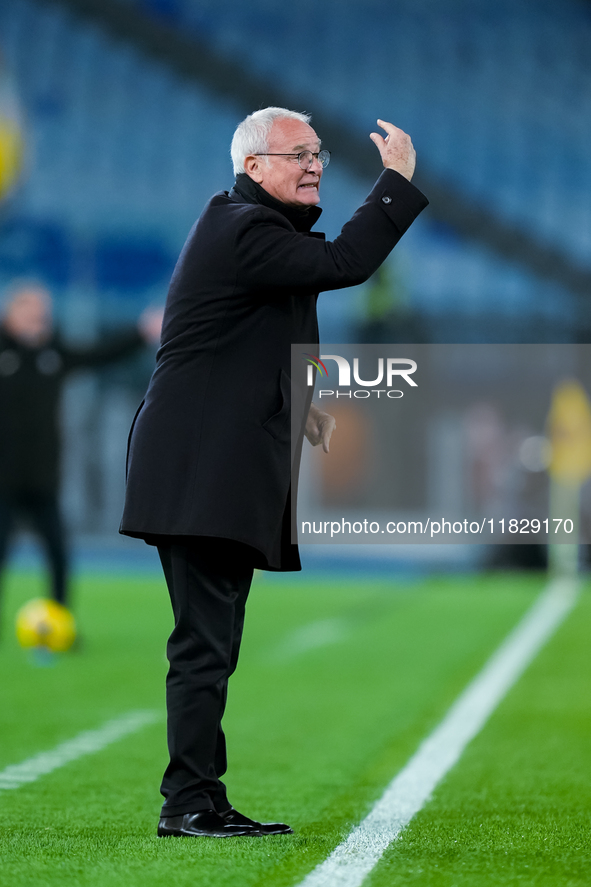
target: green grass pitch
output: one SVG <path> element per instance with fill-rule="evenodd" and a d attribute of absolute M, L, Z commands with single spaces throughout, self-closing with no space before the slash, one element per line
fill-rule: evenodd
<path fill-rule="evenodd" d="M 269 573 L 256 578 L 251 594 L 240 666 L 232 681 L 225 724 L 230 756 L 229 797 L 236 807 L 254 818 L 279 818 L 293 824 L 295 835 L 253 839 L 156 839 L 155 832 L 160 804 L 158 785 L 166 757 L 164 720 L 17 789 L 0 792 L 0 882 L 8 887 L 43 885 L 66 887 L 295 887 L 357 824 L 545 585 L 545 577 L 500 575 L 429 578 L 414 581 L 368 578 L 275 580 Z M 569 887 L 591 883 L 591 669 L 590 665 L 591 601 L 584 591 L 576 608 L 500 706 L 461 759 L 367 879 L 367 887 L 482 887 L 491 885 Z M 76 607 L 83 642 L 80 650 L 57 657 L 51 666 L 41 667 L 16 645 L 12 627 L 17 606 L 41 592 L 35 575 L 11 573 L 5 582 L 0 650 L 0 771 L 133 709 L 156 709 L 164 714 L 165 640 L 172 623 L 163 583 L 157 576 L 82 575 L 78 580 Z"/>

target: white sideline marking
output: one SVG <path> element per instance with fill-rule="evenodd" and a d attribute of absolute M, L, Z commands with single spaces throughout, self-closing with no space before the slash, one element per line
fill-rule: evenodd
<path fill-rule="evenodd" d="M 85 731 L 72 739 L 64 742 L 49 751 L 42 752 L 18 764 L 10 765 L 0 772 L 0 790 L 15 789 L 26 783 L 30 783 L 70 762 L 89 754 L 96 753 L 120 739 L 160 719 L 160 713 L 148 710 L 130 712 L 116 719 L 110 720 L 98 729 Z"/>
<path fill-rule="evenodd" d="M 388 846 L 424 805 L 437 785 L 458 760 L 466 746 L 480 731 L 494 710 L 574 606 L 578 591 L 578 582 L 573 578 L 552 581 L 530 609 L 452 706 L 442 721 L 424 741 L 400 773 L 395 777 L 369 814 L 329 856 L 301 882 L 300 887 L 360 887 L 365 878 L 378 862 Z"/>

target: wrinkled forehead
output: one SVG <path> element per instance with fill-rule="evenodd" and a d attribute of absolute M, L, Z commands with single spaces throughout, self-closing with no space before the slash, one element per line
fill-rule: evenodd
<path fill-rule="evenodd" d="M 288 152 L 306 150 L 318 151 L 320 147 L 320 140 L 312 127 L 298 120 L 286 118 L 275 121 L 271 129 L 269 137 L 269 150 L 280 152 Z"/>

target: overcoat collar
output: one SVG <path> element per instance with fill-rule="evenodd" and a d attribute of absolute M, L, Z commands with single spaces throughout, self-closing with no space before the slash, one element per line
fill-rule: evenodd
<path fill-rule="evenodd" d="M 313 206 L 301 209 L 287 205 L 273 197 L 247 174 L 241 173 L 237 175 L 235 184 L 229 193 L 229 198 L 243 202 L 263 205 L 282 213 L 298 232 L 309 232 L 320 216 L 322 211 L 319 207 Z"/>

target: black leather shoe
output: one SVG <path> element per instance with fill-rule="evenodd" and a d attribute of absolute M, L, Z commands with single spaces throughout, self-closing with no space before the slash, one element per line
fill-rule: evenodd
<path fill-rule="evenodd" d="M 158 837 L 174 836 L 185 837 L 209 837 L 222 838 L 236 836 L 258 836 L 262 833 L 255 828 L 255 824 L 245 818 L 245 823 L 236 823 L 228 822 L 212 809 L 180 815 L 164 817 L 160 819 L 157 832 Z"/>
<path fill-rule="evenodd" d="M 232 807 L 226 812 L 221 814 L 221 818 L 229 825 L 234 825 L 242 827 L 251 826 L 259 835 L 293 834 L 293 830 L 286 824 L 282 823 L 261 823 L 253 820 L 240 813 Z"/>

